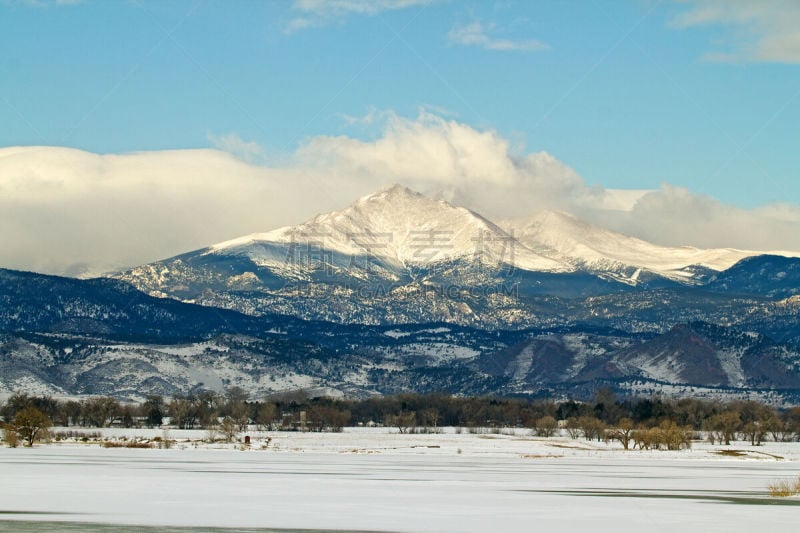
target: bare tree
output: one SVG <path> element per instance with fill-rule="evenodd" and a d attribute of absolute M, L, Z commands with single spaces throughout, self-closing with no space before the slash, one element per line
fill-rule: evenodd
<path fill-rule="evenodd" d="M 765 428 L 769 433 L 774 442 L 787 442 L 793 439 L 793 433 L 786 422 L 786 421 L 775 415 L 770 417 L 764 422 Z"/>
<path fill-rule="evenodd" d="M 254 422 L 263 430 L 269 429 L 276 417 L 276 408 L 274 403 L 270 402 L 263 402 L 258 408 Z"/>
<path fill-rule="evenodd" d="M 225 416 L 222 420 L 219 425 L 219 429 L 222 433 L 227 443 L 228 442 L 232 442 L 236 437 L 238 433 L 239 429 L 239 425 L 234 419 L 229 416 Z"/>
<path fill-rule="evenodd" d="M 691 447 L 692 433 L 691 429 L 678 426 L 673 420 L 664 420 L 656 429 L 658 430 L 659 444 L 663 444 L 668 450 L 678 450 Z"/>
<path fill-rule="evenodd" d="M 67 426 L 74 425 L 79 425 L 82 411 L 82 405 L 79 401 L 73 400 L 69 400 L 62 405 L 63 416 Z"/>
<path fill-rule="evenodd" d="M 157 427 L 162 425 L 166 409 L 163 397 L 159 395 L 150 395 L 140 407 L 140 413 L 145 417 L 147 426 L 150 427 Z"/>
<path fill-rule="evenodd" d="M 554 435 L 558 427 L 558 421 L 553 417 L 548 415 L 537 419 L 534 425 L 534 429 L 537 435 L 542 437 L 549 438 Z"/>
<path fill-rule="evenodd" d="M 439 418 L 440 416 L 438 409 L 434 408 L 426 408 L 420 412 L 423 425 L 432 429 L 433 433 L 438 431 Z"/>
<path fill-rule="evenodd" d="M 635 444 L 640 450 L 650 450 L 651 448 L 658 449 L 658 439 L 653 429 L 640 425 L 632 434 L 632 438 Z"/>
<path fill-rule="evenodd" d="M 249 413 L 249 409 L 246 403 L 242 402 L 236 402 L 229 405 L 229 415 L 238 426 L 240 431 L 246 431 L 250 420 Z"/>
<path fill-rule="evenodd" d="M 0 413 L 4 416 L 6 420 L 12 420 L 17 413 L 25 408 L 34 406 L 34 398 L 23 392 L 15 392 L 8 398 L 2 407 L 2 411 Z"/>
<path fill-rule="evenodd" d="M 760 446 L 764 438 L 768 433 L 768 427 L 759 420 L 747 422 L 742 428 L 742 432 L 750 441 L 751 445 L 756 446 Z"/>
<path fill-rule="evenodd" d="M 734 411 L 728 411 L 712 416 L 707 422 L 707 428 L 709 431 L 709 437 L 712 441 L 715 439 L 720 442 L 724 441 L 725 445 L 730 445 L 731 441 L 735 440 L 736 434 L 739 430 L 741 426 L 741 419 L 739 413 Z"/>
<path fill-rule="evenodd" d="M 213 421 L 206 425 L 206 437 L 208 441 L 212 443 L 216 442 L 219 437 L 221 433 L 219 424 L 217 421 Z"/>
<path fill-rule="evenodd" d="M 14 425 L 18 434 L 27 444 L 27 446 L 32 446 L 35 441 L 46 435 L 48 430 L 52 424 L 48 417 L 34 407 L 27 407 L 18 412 L 14 419 Z"/>
<path fill-rule="evenodd" d="M 84 412 L 90 423 L 98 427 L 105 427 L 110 426 L 120 413 L 120 404 L 116 399 L 104 396 L 102 397 L 97 397 L 86 400 L 83 405 Z"/>
<path fill-rule="evenodd" d="M 317 405 L 310 407 L 307 413 L 309 423 L 312 430 L 317 431 L 325 431 L 340 432 L 349 421 L 351 417 L 350 411 L 346 410 L 341 410 L 334 407 L 321 405 Z"/>
<path fill-rule="evenodd" d="M 595 417 L 589 416 L 581 416 L 577 422 L 586 440 L 595 440 L 600 441 L 605 439 L 606 426 L 602 421 Z"/>
<path fill-rule="evenodd" d="M 625 450 L 628 450 L 635 430 L 635 426 L 632 420 L 628 418 L 622 418 L 608 433 L 609 438 L 620 442 Z"/>
<path fill-rule="evenodd" d="M 417 425 L 416 417 L 416 413 L 412 411 L 413 412 L 400 412 L 399 414 L 387 416 L 386 424 L 396 426 L 401 433 L 406 433 Z"/>
<path fill-rule="evenodd" d="M 224 406 L 225 414 L 233 419 L 239 427 L 240 431 L 246 431 L 250 420 L 250 411 L 247 404 L 248 396 L 244 389 L 237 386 L 231 386 L 226 393 L 226 405 Z"/>
<path fill-rule="evenodd" d="M 198 416 L 198 409 L 194 402 L 183 398 L 176 398 L 170 403 L 168 411 L 171 419 L 171 423 L 176 425 L 181 429 L 192 429 L 197 422 Z"/>
<path fill-rule="evenodd" d="M 574 417 L 571 417 L 567 419 L 565 426 L 567 433 L 571 439 L 577 439 L 581 436 L 582 432 L 578 418 Z"/>

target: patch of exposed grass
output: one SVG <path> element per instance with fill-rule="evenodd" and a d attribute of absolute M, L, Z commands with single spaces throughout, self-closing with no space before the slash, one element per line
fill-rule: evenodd
<path fill-rule="evenodd" d="M 756 451 L 752 453 L 757 453 L 757 454 L 772 458 L 779 461 L 784 460 L 784 457 L 779 455 L 769 453 L 765 452 Z"/>
<path fill-rule="evenodd" d="M 138 442 L 134 441 L 126 442 L 105 441 L 102 446 L 105 448 L 152 448 L 152 444 L 145 442 Z"/>
<path fill-rule="evenodd" d="M 794 480 L 779 480 L 771 482 L 766 486 L 771 497 L 788 497 L 800 495 L 800 476 Z"/>
<path fill-rule="evenodd" d="M 747 452 L 739 450 L 718 450 L 713 453 L 723 456 L 730 457 L 742 457 L 747 455 Z"/>
<path fill-rule="evenodd" d="M 580 450 L 597 450 L 598 448 L 589 445 L 573 444 L 562 444 L 551 442 L 547 444 L 548 446 L 561 449 Z"/>
<path fill-rule="evenodd" d="M 784 457 L 779 455 L 769 453 L 755 450 L 745 450 L 731 449 L 729 450 L 718 450 L 711 452 L 715 454 L 728 457 L 747 457 L 755 459 L 773 459 L 779 461 L 784 459 Z"/>

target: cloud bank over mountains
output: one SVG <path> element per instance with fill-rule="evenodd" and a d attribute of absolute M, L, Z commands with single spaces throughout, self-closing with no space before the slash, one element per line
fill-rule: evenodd
<path fill-rule="evenodd" d="M 366 141 L 344 136 L 311 138 L 298 149 L 288 165 L 254 164 L 252 155 L 263 156 L 257 146 L 231 133 L 208 137 L 219 148 L 101 155 L 59 147 L 9 147 L 0 150 L 0 266 L 51 273 L 94 273 L 157 260 L 242 235 L 298 223 L 318 213 L 339 209 L 359 197 L 396 182 L 426 194 L 464 206 L 494 219 L 528 216 L 546 208 L 567 211 L 592 223 L 661 244 L 770 250 L 800 250 L 800 207 L 793 205 L 768 205 L 749 211 L 666 184 L 656 191 L 618 191 L 590 185 L 576 171 L 547 152 L 521 152 L 496 131 L 480 129 L 424 111 L 412 119 L 386 112 L 381 135 Z"/>

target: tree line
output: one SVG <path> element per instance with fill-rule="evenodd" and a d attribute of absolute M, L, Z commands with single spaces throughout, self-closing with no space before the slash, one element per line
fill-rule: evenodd
<path fill-rule="evenodd" d="M 600 390 L 591 401 L 559 401 L 520 398 L 458 397 L 441 394 L 405 394 L 357 399 L 339 399 L 310 396 L 302 391 L 278 394 L 253 401 L 243 389 L 232 387 L 224 393 L 202 391 L 169 399 L 152 395 L 139 404 L 124 403 L 110 397 L 93 397 L 80 400 L 61 400 L 46 396 L 32 396 L 22 392 L 14 393 L 0 408 L 4 424 L 25 442 L 33 442 L 45 427 L 52 425 L 68 427 L 160 427 L 166 423 L 180 429 L 218 429 L 227 435 L 250 428 L 269 430 L 339 431 L 348 426 L 393 426 L 402 433 L 438 431 L 447 425 L 469 431 L 509 428 L 529 428 L 539 436 L 548 437 L 559 434 L 592 440 L 617 439 L 626 447 L 679 449 L 686 446 L 700 432 L 712 442 L 729 444 L 735 440 L 746 440 L 755 446 L 766 440 L 783 441 L 800 440 L 800 407 L 780 409 L 754 401 L 721 402 L 697 399 L 631 398 L 618 399 L 609 389 Z"/>

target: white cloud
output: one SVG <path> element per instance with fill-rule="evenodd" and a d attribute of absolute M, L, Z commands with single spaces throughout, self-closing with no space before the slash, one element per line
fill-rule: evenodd
<path fill-rule="evenodd" d="M 304 203 L 304 189 L 313 189 L 314 183 L 292 169 L 277 170 L 250 165 L 217 150 L 189 150 L 135 153 L 119 155 L 98 155 L 71 149 L 44 147 L 0 148 L 0 262 L 1 266 L 56 273 L 65 272 L 81 264 L 91 265 L 93 269 L 114 268 L 170 256 L 244 233 L 301 220 L 315 213 L 314 208 Z M 319 199 L 312 193 L 310 202 L 320 206 Z"/>
<path fill-rule="evenodd" d="M 244 161 L 254 163 L 263 162 L 265 155 L 263 148 L 258 143 L 251 141 L 245 141 L 239 137 L 237 133 L 230 133 L 222 135 L 216 135 L 209 133 L 207 137 L 212 146 L 222 151 L 227 152 Z"/>
<path fill-rule="evenodd" d="M 435 0 L 295 0 L 292 6 L 294 10 L 304 14 L 290 20 L 284 30 L 288 33 L 324 25 L 336 20 L 341 20 L 350 15 L 360 15 L 373 16 L 386 11 L 400 10 L 416 6 L 431 4 Z"/>
<path fill-rule="evenodd" d="M 407 119 L 388 112 L 383 134 L 375 141 L 363 141 L 344 136 L 336 137 L 321 136 L 313 139 L 297 151 L 297 163 L 307 168 L 325 169 L 340 180 L 348 179 L 374 183 L 377 177 L 387 183 L 402 183 L 426 194 L 435 195 L 460 204 L 474 207 L 492 214 L 523 215 L 533 209 L 562 204 L 565 198 L 579 199 L 592 194 L 573 170 L 545 152 L 517 155 L 512 153 L 509 142 L 493 130 L 479 131 L 465 124 L 423 111 L 416 119 Z M 524 205 L 517 200 L 522 196 L 527 199 Z M 510 199 L 510 192 L 520 195 Z"/>
<path fill-rule="evenodd" d="M 343 15 L 351 13 L 365 15 L 374 15 L 387 10 L 396 10 L 431 3 L 432 0 L 295 0 L 292 7 L 297 10 L 321 16 L 334 16 Z"/>
<path fill-rule="evenodd" d="M 543 51 L 551 49 L 548 45 L 534 39 L 514 40 L 494 37 L 489 35 L 496 30 L 493 24 L 485 25 L 479 22 L 474 22 L 466 25 L 458 25 L 453 27 L 448 33 L 448 39 L 451 43 L 466 46 L 477 46 L 488 50 L 499 51 Z"/>
<path fill-rule="evenodd" d="M 690 7 L 672 21 L 673 26 L 680 28 L 720 25 L 728 29 L 719 47 L 706 53 L 704 58 L 712 61 L 735 62 L 771 62 L 794 63 L 800 62 L 800 3 L 796 0 L 772 0 L 759 2 L 747 0 L 688 0 Z"/>
<path fill-rule="evenodd" d="M 389 116 L 386 111 L 371 107 L 366 114 L 359 116 L 353 116 L 345 114 L 339 114 L 338 116 L 349 126 L 370 126 L 383 121 Z"/>
<path fill-rule="evenodd" d="M 651 192 L 641 197 L 631 211 L 587 214 L 588 218 L 612 228 L 656 243 L 668 245 L 691 245 L 704 248 L 729 247 L 748 250 L 800 251 L 800 218 L 797 207 L 781 205 L 770 205 L 751 210 L 724 204 L 708 196 L 695 194 L 685 189 L 664 184 L 660 190 Z M 794 216 L 786 216 L 793 211 Z"/>
<path fill-rule="evenodd" d="M 549 153 L 512 150 L 510 142 L 494 130 L 478 130 L 460 122 L 424 111 L 412 119 L 381 111 L 383 131 L 372 141 L 343 137 L 314 137 L 297 150 L 291 163 L 283 166 L 254 165 L 220 150 L 189 150 L 100 155 L 65 148 L 37 147 L 0 148 L 0 266 L 54 273 L 75 272 L 78 265 L 88 265 L 95 269 L 128 266 L 164 258 L 239 236 L 301 222 L 316 214 L 344 207 L 356 198 L 396 182 L 473 209 L 493 219 L 530 215 L 542 209 L 562 209 L 600 225 L 662 244 L 770 250 L 800 250 L 800 207 L 786 204 L 765 206 L 751 210 L 740 209 L 668 184 L 655 191 L 616 191 L 588 185 L 580 175 Z M 233 135 L 221 136 L 218 144 L 233 152 L 255 153 L 258 147 Z"/>

